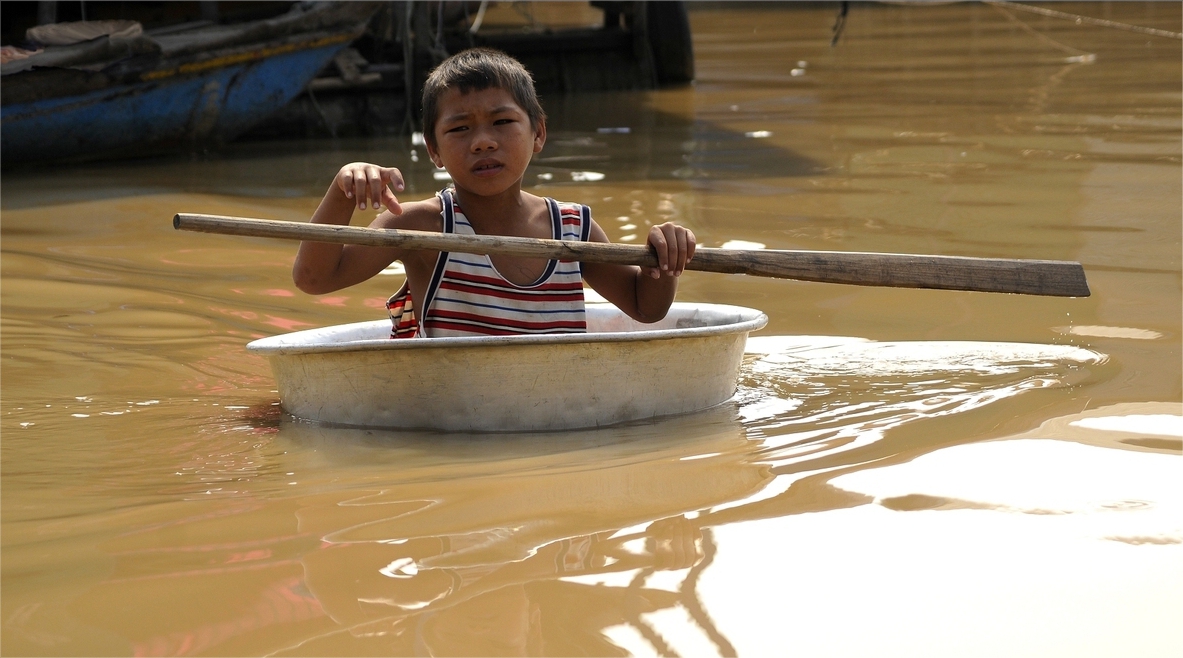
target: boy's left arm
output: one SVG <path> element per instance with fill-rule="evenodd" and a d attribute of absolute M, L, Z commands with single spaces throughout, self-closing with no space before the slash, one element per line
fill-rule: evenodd
<path fill-rule="evenodd" d="M 667 222 L 650 228 L 647 242 L 657 255 L 659 264 L 657 268 L 591 263 L 583 263 L 584 279 L 594 290 L 634 319 L 641 322 L 652 323 L 664 318 L 674 298 L 677 288 L 677 279 L 693 256 L 696 244 L 693 232 L 676 224 Z M 602 228 L 593 221 L 588 241 L 610 242 Z"/>

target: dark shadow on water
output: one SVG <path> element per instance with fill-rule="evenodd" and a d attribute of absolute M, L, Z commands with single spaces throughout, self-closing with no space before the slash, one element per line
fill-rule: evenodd
<path fill-rule="evenodd" d="M 514 464 L 540 468 L 568 467 L 594 470 L 604 465 L 625 462 L 692 459 L 701 454 L 745 454 L 757 446 L 746 438 L 744 428 L 738 417 L 736 403 L 729 401 L 702 412 L 585 430 L 541 432 L 489 433 L 450 432 L 330 426 L 306 421 L 281 412 L 278 417 L 261 409 L 252 419 L 258 426 L 277 433 L 276 439 L 290 446 L 293 454 L 303 454 L 327 467 L 368 469 L 384 463 L 395 464 L 402 473 L 445 466 L 457 473 L 460 466 L 503 475 Z"/>
<path fill-rule="evenodd" d="M 823 164 L 767 140 L 768 133 L 735 131 L 714 120 L 715 110 L 695 107 L 695 96 L 689 93 L 671 97 L 673 103 L 684 105 L 675 113 L 653 108 L 645 96 L 638 94 L 602 93 L 560 97 L 548 103 L 550 133 L 547 148 L 535 161 L 537 167 L 554 169 L 556 174 L 564 170 L 590 170 L 604 172 L 614 180 L 646 181 L 651 180 L 683 180 L 708 184 L 712 181 L 810 176 L 821 172 Z"/>
<path fill-rule="evenodd" d="M 634 92 L 565 95 L 547 100 L 549 142 L 525 174 L 525 188 L 539 185 L 639 184 L 650 181 L 683 181 L 694 187 L 731 184 L 749 179 L 812 176 L 822 172 L 822 164 L 798 153 L 779 147 L 760 135 L 734 131 L 711 119 L 718 113 L 708 109 L 697 112 L 690 92 L 676 98 L 686 106 L 675 112 L 652 108 L 649 94 Z M 321 196 L 340 165 L 357 160 L 399 166 L 408 182 L 406 197 L 423 198 L 444 186 L 422 147 L 413 147 L 409 137 L 239 142 L 214 152 L 99 163 L 5 170 L 0 182 L 4 210 L 156 194 L 179 193 L 222 195 L 265 199 Z"/>

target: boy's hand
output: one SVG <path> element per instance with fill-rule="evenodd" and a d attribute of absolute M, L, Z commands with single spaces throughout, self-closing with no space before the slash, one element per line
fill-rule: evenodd
<path fill-rule="evenodd" d="M 335 184 L 340 188 L 347 198 L 356 200 L 358 209 L 367 209 L 367 202 L 374 209 L 384 206 L 394 214 L 402 214 L 401 206 L 389 186 L 399 192 L 403 191 L 405 185 L 401 172 L 396 168 L 389 168 L 362 162 L 354 162 L 346 165 L 340 169 L 334 180 Z"/>
<path fill-rule="evenodd" d="M 648 243 L 657 254 L 659 268 L 643 268 L 651 278 L 660 278 L 663 274 L 675 276 L 680 276 L 686 265 L 692 259 L 695 249 L 695 237 L 692 231 L 668 221 L 667 223 L 651 227 L 648 237 Z"/>
<path fill-rule="evenodd" d="M 654 568 L 664 570 L 678 570 L 691 567 L 698 563 L 705 556 L 699 544 L 703 537 L 701 529 L 683 516 L 677 516 L 655 521 L 645 530 L 647 547 L 654 557 Z"/>

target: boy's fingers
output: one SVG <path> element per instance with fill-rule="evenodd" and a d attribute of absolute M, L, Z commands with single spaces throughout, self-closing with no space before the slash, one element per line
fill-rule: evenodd
<path fill-rule="evenodd" d="M 389 211 L 396 215 L 402 214 L 401 206 L 398 201 L 396 196 L 384 185 L 382 190 L 383 204 Z"/>
<path fill-rule="evenodd" d="M 685 268 L 688 258 L 688 252 L 689 248 L 688 243 L 687 236 L 685 231 L 677 231 L 677 265 L 674 272 L 675 276 L 679 276 Z"/>
<path fill-rule="evenodd" d="M 664 224 L 659 227 L 665 240 L 666 262 L 665 273 L 671 275 L 675 272 L 677 264 L 677 248 L 678 248 L 676 235 L 671 230 L 668 224 Z"/>
<path fill-rule="evenodd" d="M 386 187 L 380 171 L 375 166 L 367 170 L 368 197 L 374 209 L 378 209 L 384 196 L 384 192 L 388 191 Z"/>
<path fill-rule="evenodd" d="M 353 179 L 353 197 L 357 204 L 359 209 L 365 208 L 367 182 L 363 171 L 358 171 Z"/>
<path fill-rule="evenodd" d="M 671 222 L 668 222 L 651 228 L 649 236 L 649 243 L 654 251 L 658 261 L 658 267 L 645 272 L 659 279 L 662 274 L 678 276 L 683 272 L 695 253 L 696 245 L 696 239 L 693 232 Z"/>
<path fill-rule="evenodd" d="M 405 182 L 400 170 L 396 168 L 388 168 L 383 170 L 382 171 L 383 179 L 389 181 L 393 187 L 398 192 L 402 192 L 405 187 Z"/>
<path fill-rule="evenodd" d="M 381 195 L 379 188 L 383 181 L 377 177 L 373 166 L 366 169 L 366 188 L 358 198 L 362 203 L 362 209 L 366 208 L 370 206 L 369 201 L 373 201 L 373 205 L 377 207 L 377 201 Z"/>
<path fill-rule="evenodd" d="M 678 232 L 673 224 L 667 223 L 660 226 L 664 235 L 667 255 L 665 268 L 669 274 L 675 274 L 680 270 Z"/>
<path fill-rule="evenodd" d="M 388 183 L 398 192 L 402 192 L 406 186 L 401 171 L 395 168 L 360 162 L 345 165 L 340 171 L 336 180 L 346 197 L 355 201 L 359 210 L 371 207 L 376 210 L 383 206 L 399 208 L 398 200 L 387 187 Z"/>
<path fill-rule="evenodd" d="M 649 241 L 657 257 L 659 266 L 659 270 L 668 270 L 669 259 L 667 242 L 664 234 L 660 227 L 653 227 L 650 232 Z"/>
<path fill-rule="evenodd" d="M 405 187 L 404 180 L 400 171 L 396 168 L 385 168 L 380 170 L 380 175 L 383 183 L 381 193 L 383 205 L 394 214 L 401 214 L 401 207 L 396 196 L 390 189 L 392 186 L 396 192 L 402 192 Z"/>

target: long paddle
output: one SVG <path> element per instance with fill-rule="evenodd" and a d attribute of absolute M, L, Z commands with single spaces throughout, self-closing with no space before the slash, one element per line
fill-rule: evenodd
<path fill-rule="evenodd" d="M 1086 297 L 1091 295 L 1080 262 L 847 252 L 783 250 L 739 250 L 699 247 L 686 269 L 857 285 L 960 290 L 1074 297 Z M 173 227 L 180 230 L 345 244 L 515 256 L 657 267 L 656 255 L 646 246 L 499 236 L 474 236 L 241 218 L 182 213 L 174 216 Z"/>

